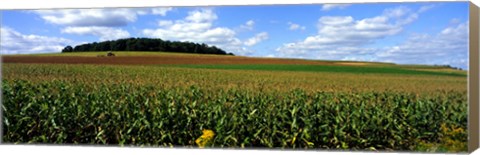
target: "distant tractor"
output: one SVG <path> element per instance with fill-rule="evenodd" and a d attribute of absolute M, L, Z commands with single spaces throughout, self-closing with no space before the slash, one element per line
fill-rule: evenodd
<path fill-rule="evenodd" d="M 112 53 L 114 52 L 110 51 L 107 53 L 107 56 L 111 57 L 109 56 L 114 56 L 116 55 Z"/>

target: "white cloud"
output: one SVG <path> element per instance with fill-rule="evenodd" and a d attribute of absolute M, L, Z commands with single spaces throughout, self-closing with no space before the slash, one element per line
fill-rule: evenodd
<path fill-rule="evenodd" d="M 323 25 L 339 25 L 339 26 L 351 23 L 353 22 L 353 18 L 350 16 L 322 16 L 318 21 L 319 27 L 321 27 Z M 365 20 L 369 20 L 371 19 L 367 19 Z"/>
<path fill-rule="evenodd" d="M 404 6 L 400 6 L 400 7 L 385 9 L 383 14 L 387 17 L 391 17 L 396 18 L 405 16 L 407 13 L 411 11 L 410 9 Z"/>
<path fill-rule="evenodd" d="M 169 7 L 165 8 L 123 8 L 101 9 L 72 9 L 50 10 L 37 10 L 33 12 L 39 15 L 44 20 L 49 23 L 60 25 L 69 26 L 98 26 L 113 27 L 124 26 L 131 22 L 135 22 L 139 15 L 154 14 L 158 15 L 165 16 L 167 12 L 172 10 L 172 8 Z"/>
<path fill-rule="evenodd" d="M 289 30 L 304 30 L 307 28 L 305 26 L 301 26 L 301 25 L 290 22 L 288 22 L 289 28 Z"/>
<path fill-rule="evenodd" d="M 103 9 L 73 9 L 51 10 L 38 10 L 33 12 L 39 15 L 44 20 L 49 23 L 64 26 L 62 29 L 62 33 L 98 36 L 100 41 L 117 39 L 122 38 L 129 37 L 130 35 L 128 31 L 113 27 L 120 27 L 128 25 L 128 24 L 136 21 L 139 15 L 155 14 L 154 15 L 166 16 L 167 12 L 174 10 L 170 7 L 162 7 L 160 8 L 125 8 Z M 169 24 L 160 22 L 159 24 Z"/>
<path fill-rule="evenodd" d="M 398 8 L 390 9 L 386 9 L 383 14 L 378 16 L 356 20 L 350 16 L 324 16 L 319 18 L 317 26 L 318 30 L 318 34 L 316 35 L 307 37 L 303 41 L 294 43 L 288 43 L 277 49 L 281 54 L 294 56 L 298 53 L 311 53 L 317 55 L 326 55 L 321 52 L 336 51 L 342 50 L 339 47 L 357 47 L 362 46 L 383 38 L 397 34 L 402 31 L 402 26 L 410 22 L 402 22 L 406 19 L 409 19 L 412 13 L 402 7 Z M 339 57 L 336 59 L 341 59 L 344 57 Z"/>
<path fill-rule="evenodd" d="M 165 7 L 167 8 L 153 8 L 152 10 L 152 14 L 164 16 L 166 16 L 167 12 L 171 11 L 174 9 L 170 7 Z"/>
<path fill-rule="evenodd" d="M 91 26 L 89 27 L 66 27 L 66 28 L 62 30 L 62 33 L 72 34 L 83 35 L 92 35 L 100 37 L 100 41 L 113 40 L 124 38 L 126 38 L 130 36 L 129 32 L 126 31 L 118 28 L 102 27 L 95 26 Z"/>
<path fill-rule="evenodd" d="M 435 64 L 455 64 L 464 67 L 463 63 L 468 59 L 466 49 L 468 38 L 468 24 L 461 24 L 455 27 L 448 27 L 438 34 L 433 36 L 423 34 L 413 35 L 405 42 L 393 47 L 372 48 L 367 46 L 384 38 L 398 34 L 402 31 L 404 25 L 408 24 L 414 21 L 418 18 L 420 12 L 427 10 L 423 7 L 417 11 L 413 11 L 405 7 L 399 7 L 391 9 L 386 9 L 381 15 L 369 18 L 359 19 L 355 19 L 350 16 L 325 16 L 319 18 L 317 27 L 318 31 L 316 35 L 309 36 L 302 40 L 297 42 L 286 43 L 276 49 L 276 57 L 288 57 L 318 59 L 345 60 L 379 61 L 400 63 Z"/>
<path fill-rule="evenodd" d="M 386 9 L 384 12 L 384 13 L 388 18 L 397 19 L 396 24 L 399 25 L 403 25 L 408 24 L 418 19 L 418 14 L 419 14 L 428 10 L 430 10 L 423 7 L 422 7 L 416 12 L 414 12 L 410 9 L 406 7 L 402 6 L 399 7 L 391 9 Z"/>
<path fill-rule="evenodd" d="M 42 19 L 49 23 L 60 25 L 71 26 L 106 26 L 110 27 L 117 26 L 124 26 L 131 22 L 136 21 L 137 17 L 137 10 L 131 9 L 120 8 L 116 9 L 73 9 L 51 10 L 39 10 L 34 12 L 40 15 Z"/>
<path fill-rule="evenodd" d="M 173 24 L 173 21 L 169 20 L 160 20 L 159 22 L 158 20 L 158 25 L 161 27 L 165 26 L 169 26 Z"/>
<path fill-rule="evenodd" d="M 46 53 L 59 52 L 67 45 L 72 43 L 72 41 L 67 39 L 55 37 L 51 37 L 35 35 L 29 34 L 31 35 L 26 35 L 18 32 L 13 29 L 6 27 L 2 27 L 0 33 L 1 39 L 0 37 L 1 42 L 0 46 L 1 54 L 25 54 L 42 53 Z"/>
<path fill-rule="evenodd" d="M 421 13 L 429 10 L 433 8 L 434 7 L 436 6 L 434 5 L 426 5 L 428 6 L 423 6 L 419 9 L 419 13 Z"/>
<path fill-rule="evenodd" d="M 256 34 L 254 37 L 250 38 L 246 41 L 245 42 L 244 44 L 247 46 L 252 46 L 261 42 L 262 41 L 266 40 L 269 37 L 267 32 L 263 32 Z"/>
<path fill-rule="evenodd" d="M 250 54 L 254 51 L 252 51 L 243 46 L 242 41 L 236 37 L 236 32 L 230 28 L 222 27 L 214 27 L 213 22 L 218 18 L 216 14 L 210 9 L 202 9 L 198 10 L 195 10 L 188 13 L 188 16 L 183 19 L 172 21 L 159 21 L 158 25 L 159 27 L 155 29 L 144 29 L 142 32 L 145 36 L 159 38 L 167 40 L 189 41 L 194 42 L 201 43 L 205 43 L 211 45 L 216 46 L 225 50 L 225 51 L 234 53 L 237 55 L 243 55 Z M 252 25 L 253 27 L 254 21 L 250 22 L 246 22 L 247 25 Z"/>
<path fill-rule="evenodd" d="M 393 47 L 386 48 L 380 52 L 376 53 L 376 60 L 389 60 L 397 63 L 408 64 L 416 63 L 427 64 L 434 64 L 443 65 L 448 64 L 454 66 L 461 67 L 465 69 L 467 68 L 468 52 L 468 22 L 462 23 L 452 26 L 447 27 L 437 34 L 433 35 L 423 34 L 413 34 L 403 43 Z"/>
<path fill-rule="evenodd" d="M 246 22 L 246 25 L 249 26 L 253 26 L 254 25 L 254 21 L 252 20 L 250 20 Z"/>
<path fill-rule="evenodd" d="M 324 11 L 328 11 L 336 8 L 341 9 L 343 9 L 351 5 L 349 4 L 324 4 L 323 6 L 322 4 L 322 9 L 320 10 Z"/>
<path fill-rule="evenodd" d="M 250 20 L 245 23 L 245 24 L 240 26 L 240 28 L 251 30 L 253 30 L 253 27 L 255 23 L 253 20 Z"/>
<path fill-rule="evenodd" d="M 389 18 L 383 15 L 371 18 L 368 18 L 357 20 L 350 16 L 325 16 L 319 18 L 317 27 L 319 31 L 317 35 L 307 37 L 302 41 L 294 43 L 288 43 L 277 49 L 280 54 L 287 56 L 295 56 L 301 53 L 309 53 L 317 55 L 324 55 L 330 51 L 339 51 L 339 47 L 356 47 L 368 44 L 378 39 L 397 34 L 402 30 L 401 25 L 396 25 L 389 22 Z M 341 59 L 340 57 L 336 59 Z"/>
<path fill-rule="evenodd" d="M 218 18 L 216 14 L 210 9 L 201 9 L 203 10 L 198 10 L 189 12 L 188 14 L 189 14 L 185 19 L 185 20 L 196 23 L 209 22 L 216 20 Z"/>

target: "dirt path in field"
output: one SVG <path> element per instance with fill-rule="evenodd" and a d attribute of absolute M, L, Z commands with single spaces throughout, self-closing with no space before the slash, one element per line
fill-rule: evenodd
<path fill-rule="evenodd" d="M 306 60 L 288 59 L 257 58 L 253 58 L 236 56 L 220 56 L 216 57 L 212 56 L 143 56 L 129 56 L 121 57 L 123 56 L 111 57 L 92 57 L 70 56 L 2 56 L 2 63 L 46 63 L 69 64 L 103 64 L 136 65 L 169 64 L 302 64 L 315 65 L 313 64 L 322 65 L 338 65 L 333 62 L 311 61 Z"/>

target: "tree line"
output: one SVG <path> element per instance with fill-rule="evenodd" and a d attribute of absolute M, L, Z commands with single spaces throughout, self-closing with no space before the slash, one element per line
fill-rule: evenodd
<path fill-rule="evenodd" d="M 232 55 L 232 53 L 228 53 L 221 49 L 214 46 L 210 46 L 206 44 L 202 43 L 202 44 L 190 42 L 171 41 L 159 39 L 145 38 L 124 38 L 126 39 L 121 39 L 109 41 L 97 42 L 89 43 L 78 45 L 74 47 L 70 46 L 66 46 L 62 51 L 62 53 L 75 52 L 105 51 L 150 51 L 173 52 L 187 53 L 206 54 Z"/>

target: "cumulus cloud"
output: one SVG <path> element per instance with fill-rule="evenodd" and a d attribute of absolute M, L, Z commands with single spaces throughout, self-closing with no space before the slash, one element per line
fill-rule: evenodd
<path fill-rule="evenodd" d="M 114 40 L 122 38 L 126 38 L 130 36 L 129 32 L 126 31 L 118 28 L 103 27 L 95 26 L 91 26 L 87 27 L 67 27 L 60 32 L 69 34 L 86 35 L 92 35 L 100 37 L 100 41 L 113 40 Z"/>
<path fill-rule="evenodd" d="M 247 46 L 252 46 L 256 44 L 260 43 L 260 42 L 265 40 L 268 39 L 268 33 L 266 32 L 263 32 L 256 34 L 254 37 L 250 38 L 247 40 L 246 40 L 244 44 Z"/>
<path fill-rule="evenodd" d="M 238 34 L 233 30 L 229 28 L 223 27 L 216 27 L 212 24 L 218 18 L 216 14 L 210 9 L 200 9 L 189 12 L 187 16 L 183 19 L 173 21 L 163 20 L 158 21 L 158 28 L 152 29 L 145 29 L 141 32 L 146 36 L 165 39 L 168 40 L 191 41 L 192 42 L 204 43 L 222 48 L 228 52 L 232 52 L 238 55 L 246 55 L 254 52 L 243 46 L 243 42 L 235 36 Z M 247 21 L 245 25 L 249 25 L 253 26 L 254 22 Z"/>
<path fill-rule="evenodd" d="M 399 12 L 386 11 L 382 14 L 382 15 L 370 18 L 366 18 L 357 20 L 350 16 L 323 16 L 318 19 L 317 25 L 318 31 L 316 35 L 306 37 L 303 41 L 285 44 L 282 46 L 276 49 L 280 55 L 287 56 L 293 56 L 293 57 L 304 54 L 314 55 L 319 58 L 326 58 L 326 56 L 334 53 L 338 53 L 336 59 L 341 59 L 344 57 L 340 57 L 342 53 L 347 53 L 356 51 L 351 49 L 371 43 L 379 39 L 397 34 L 402 31 L 402 27 L 405 22 L 399 23 L 395 23 L 395 21 L 403 20 L 402 16 L 408 16 Z"/>
<path fill-rule="evenodd" d="M 154 14 L 158 15 L 165 16 L 167 12 L 172 10 L 172 8 L 169 7 L 165 8 L 123 8 L 101 9 L 72 9 L 50 10 L 37 10 L 33 12 L 39 15 L 44 20 L 49 23 L 60 25 L 69 26 L 100 26 L 111 27 L 124 26 L 131 22 L 135 22 L 139 15 Z"/>
<path fill-rule="evenodd" d="M 189 14 L 185 19 L 185 20 L 196 23 L 209 22 L 216 20 L 218 18 L 216 14 L 210 9 L 201 9 L 203 10 L 198 10 L 189 12 L 188 14 Z"/>
<path fill-rule="evenodd" d="M 412 34 L 405 42 L 395 46 L 386 48 L 380 52 L 375 54 L 376 60 L 382 61 L 381 60 L 405 64 L 431 64 L 444 65 L 448 64 L 466 69 L 468 68 L 468 22 L 466 22 L 444 28 L 441 32 L 434 35 L 422 34 Z"/>
<path fill-rule="evenodd" d="M 349 4 L 324 4 L 323 6 L 322 4 L 322 9 L 320 10 L 325 11 L 327 11 L 338 8 L 339 9 L 343 9 L 351 5 Z"/>
<path fill-rule="evenodd" d="M 49 23 L 60 25 L 71 26 L 105 26 L 109 27 L 120 26 L 124 26 L 131 22 L 136 21 L 137 17 L 137 12 L 132 9 L 124 9 L 118 8 L 120 9 L 73 9 L 51 10 L 39 10 L 34 12 L 40 15 L 42 19 Z"/>
<path fill-rule="evenodd" d="M 25 54 L 42 53 L 46 53 L 59 52 L 67 45 L 72 43 L 72 41 L 67 39 L 55 37 L 51 37 L 35 35 L 31 34 L 27 35 L 18 32 L 13 29 L 6 27 L 0 28 L 1 44 L 0 43 L 1 54 Z"/>
<path fill-rule="evenodd" d="M 461 24 L 455 27 L 449 27 L 445 29 L 437 35 L 433 35 L 421 34 L 413 35 L 405 42 L 394 47 L 372 48 L 366 48 L 370 45 L 384 38 L 398 34 L 401 32 L 404 26 L 416 20 L 421 12 L 427 11 L 430 7 L 421 7 L 419 10 L 415 11 L 405 7 L 396 7 L 398 8 L 386 9 L 381 15 L 369 18 L 359 19 L 355 19 L 350 16 L 324 16 L 319 18 L 317 25 L 318 31 L 316 35 L 309 36 L 302 40 L 297 42 L 286 43 L 276 49 L 277 53 L 274 56 L 281 57 L 312 58 L 317 59 L 346 60 L 381 61 L 400 63 L 441 64 L 457 64 L 463 67 L 462 63 L 469 58 L 465 55 L 468 38 L 467 24 Z"/>
<path fill-rule="evenodd" d="M 301 25 L 290 22 L 286 23 L 289 25 L 289 30 L 304 30 L 307 28 L 305 26 L 301 26 Z"/>
<path fill-rule="evenodd" d="M 128 32 L 116 27 L 122 27 L 136 21 L 139 15 L 144 15 L 151 14 L 164 16 L 173 9 L 169 7 L 163 7 L 159 8 L 125 8 L 103 9 L 73 9 L 51 10 L 37 10 L 32 12 L 37 14 L 48 23 L 65 26 L 61 31 L 63 33 L 83 35 L 89 35 L 98 36 L 100 41 L 123 38 L 131 36 Z"/>

